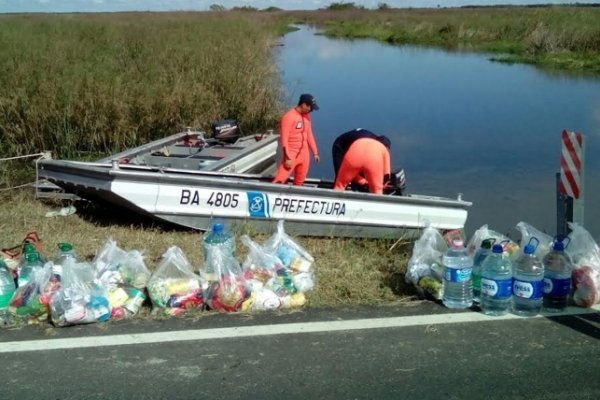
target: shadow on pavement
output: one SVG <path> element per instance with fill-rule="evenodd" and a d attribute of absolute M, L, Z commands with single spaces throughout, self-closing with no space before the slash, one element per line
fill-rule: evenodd
<path fill-rule="evenodd" d="M 553 321 L 596 339 L 600 339 L 600 313 L 594 313 L 592 314 L 586 314 L 562 316 L 546 317 L 552 321 Z"/>

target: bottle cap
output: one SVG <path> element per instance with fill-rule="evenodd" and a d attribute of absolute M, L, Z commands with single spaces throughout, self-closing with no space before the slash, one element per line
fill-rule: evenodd
<path fill-rule="evenodd" d="M 214 233 L 219 233 L 223 232 L 224 228 L 223 224 L 217 223 L 215 224 L 214 224 L 212 229 Z"/>
<path fill-rule="evenodd" d="M 564 251 L 564 246 L 563 242 L 559 241 L 555 241 L 553 245 L 553 250 L 558 251 Z"/>
<path fill-rule="evenodd" d="M 501 244 L 495 244 L 492 249 L 493 253 L 497 253 L 499 254 L 503 253 L 503 248 Z"/>
<path fill-rule="evenodd" d="M 534 253 L 535 251 L 535 246 L 531 244 L 527 244 L 524 248 L 524 254 L 528 254 L 529 255 Z"/>
<path fill-rule="evenodd" d="M 71 251 L 73 248 L 73 247 L 70 243 L 64 242 L 60 242 L 62 243 L 58 243 L 58 249 L 59 247 L 60 251 L 65 252 Z"/>
<path fill-rule="evenodd" d="M 28 242 L 25 242 L 23 246 L 23 252 L 26 254 L 35 251 L 35 247 L 32 243 Z"/>

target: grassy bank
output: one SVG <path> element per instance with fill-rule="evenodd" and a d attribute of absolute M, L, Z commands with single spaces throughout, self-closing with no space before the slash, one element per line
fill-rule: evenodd
<path fill-rule="evenodd" d="M 69 241 L 83 258 L 90 260 L 109 238 L 114 239 L 120 247 L 126 250 L 141 250 L 146 256 L 146 265 L 153 271 L 162 255 L 170 245 L 177 245 L 182 249 L 196 270 L 202 265 L 201 234 L 191 230 L 170 228 L 133 217 L 129 214 L 100 208 L 83 202 L 76 203 L 77 213 L 71 216 L 47 218 L 46 213 L 60 208 L 64 204 L 35 200 L 30 190 L 25 190 L 9 195 L 0 195 L 0 200 L 5 206 L 0 209 L 0 248 L 19 244 L 30 230 L 36 230 L 44 246 L 44 254 L 50 257 L 55 256 L 58 242 Z M 302 238 L 295 239 L 315 257 L 316 287 L 307 296 L 310 307 L 318 307 L 361 304 L 377 304 L 404 301 L 414 298 L 414 290 L 404 282 L 404 272 L 412 246 L 405 241 L 386 240 Z M 262 244 L 269 235 L 257 235 L 247 231 L 238 231 L 236 236 L 246 233 L 255 241 Z M 245 247 L 238 239 L 237 246 L 237 259 L 242 263 L 247 252 Z"/>
<path fill-rule="evenodd" d="M 296 21 L 313 24 L 322 27 L 326 36 L 342 38 L 372 38 L 391 44 L 409 44 L 442 47 L 449 49 L 498 53 L 497 59 L 502 61 L 530 63 L 546 68 L 586 72 L 600 74 L 600 8 L 580 6 L 558 6 L 554 7 L 497 7 L 430 9 L 398 9 L 366 10 L 350 9 L 313 12 L 299 12 L 293 15 Z"/>

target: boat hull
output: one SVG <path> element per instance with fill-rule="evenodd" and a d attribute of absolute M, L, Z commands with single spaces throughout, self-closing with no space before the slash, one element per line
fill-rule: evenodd
<path fill-rule="evenodd" d="M 254 231 L 267 233 L 275 231 L 277 220 L 286 220 L 286 232 L 296 235 L 347 237 L 398 237 L 402 235 L 412 236 L 428 224 L 440 229 L 459 229 L 464 227 L 470 202 L 429 196 L 391 196 L 345 191 L 332 191 L 332 182 L 309 179 L 303 187 L 270 183 L 270 179 L 261 175 L 167 169 L 130 165 L 111 165 L 55 160 L 45 160 L 40 163 L 39 175 L 69 192 L 90 200 L 107 202 L 159 220 L 195 229 L 208 230 L 216 218 L 222 219 L 230 229 L 249 224 Z"/>

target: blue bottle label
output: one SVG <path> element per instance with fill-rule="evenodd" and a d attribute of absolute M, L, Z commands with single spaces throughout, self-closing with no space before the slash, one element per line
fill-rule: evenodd
<path fill-rule="evenodd" d="M 536 300 L 542 298 L 544 291 L 544 281 L 540 279 L 536 281 L 524 281 L 515 279 L 513 283 L 513 294 L 518 297 L 527 299 Z"/>
<path fill-rule="evenodd" d="M 498 299 L 503 299 L 508 298 L 512 296 L 512 290 L 513 280 L 512 278 L 495 280 L 496 279 L 481 278 L 481 291 L 484 295 Z"/>
<path fill-rule="evenodd" d="M 472 268 L 455 269 L 455 268 L 444 267 L 445 280 L 447 281 L 459 283 L 466 283 L 470 281 L 472 276 Z"/>
<path fill-rule="evenodd" d="M 544 294 L 549 296 L 554 297 L 568 296 L 570 292 L 571 278 L 557 279 L 559 278 L 544 278 Z"/>

